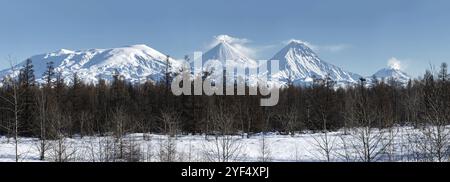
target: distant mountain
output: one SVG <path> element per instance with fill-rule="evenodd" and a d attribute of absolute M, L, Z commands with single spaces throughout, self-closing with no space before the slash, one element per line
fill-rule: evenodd
<path fill-rule="evenodd" d="M 155 82 L 163 78 L 166 68 L 166 55 L 146 45 L 133 45 L 118 48 L 104 49 L 95 49 L 75 51 L 63 49 L 53 52 L 30 57 L 34 66 L 35 74 L 38 82 L 43 82 L 43 74 L 46 69 L 46 63 L 50 61 L 54 62 L 55 71 L 61 73 L 66 83 L 71 84 L 74 74 L 77 73 L 78 77 L 86 83 L 97 83 L 100 79 L 111 81 L 117 70 L 124 80 L 134 83 L 141 83 L 149 80 Z M 271 60 L 279 60 L 279 65 L 280 71 L 271 73 L 259 73 L 259 75 L 244 75 L 249 77 L 246 81 L 252 85 L 256 84 L 258 80 L 257 76 L 268 74 L 272 74 L 273 78 L 270 82 L 276 85 L 282 85 L 290 81 L 297 85 L 307 85 L 313 82 L 314 78 L 325 78 L 328 76 L 333 80 L 337 82 L 337 86 L 344 86 L 357 83 L 362 76 L 351 72 L 346 71 L 341 68 L 326 62 L 319 58 L 317 54 L 305 43 L 300 41 L 292 41 L 278 52 Z M 259 65 L 254 59 L 250 58 L 237 48 L 225 41 L 219 41 L 215 46 L 202 55 L 202 63 L 213 61 L 208 64 L 204 65 L 204 70 L 213 71 L 211 78 L 216 79 L 223 74 L 216 70 L 219 62 L 224 66 L 226 61 L 230 61 L 232 66 L 243 67 L 255 67 Z M 367 78 L 369 82 L 374 78 L 381 80 L 395 79 L 402 83 L 407 83 L 410 78 L 407 74 L 398 69 L 390 68 L 386 68 L 379 71 L 372 76 Z M 181 61 L 170 58 L 170 72 L 175 72 L 181 69 Z M 10 69 L 6 69 L 0 72 L 0 79 L 7 75 L 17 75 L 18 73 L 13 73 Z M 24 61 L 17 66 L 22 68 Z"/>
<path fill-rule="evenodd" d="M 258 63 L 254 60 L 250 58 L 238 49 L 226 41 L 223 40 L 202 55 L 203 71 L 207 71 L 211 73 L 210 77 L 213 81 L 218 79 L 222 79 L 222 72 L 218 71 L 223 68 L 224 70 L 227 62 L 231 65 L 229 66 L 245 68 L 252 67 L 257 67 Z M 248 75 L 247 73 L 240 75 L 235 75 L 243 78 Z M 232 77 L 227 77 L 228 83 L 232 83 Z M 198 70 L 200 68 L 193 68 Z"/>
<path fill-rule="evenodd" d="M 43 82 L 42 76 L 46 69 L 46 63 L 50 61 L 54 62 L 55 71 L 61 73 L 66 83 L 72 83 L 73 74 L 76 73 L 80 79 L 87 83 L 97 83 L 101 78 L 109 82 L 117 71 L 126 81 L 135 83 L 139 82 L 143 82 L 147 80 L 156 81 L 163 77 L 166 69 L 166 55 L 156 50 L 145 45 L 133 45 L 124 47 L 108 49 L 95 49 L 76 51 L 62 49 L 58 51 L 50 53 L 37 55 L 30 58 L 34 66 L 35 74 L 38 82 Z M 173 59 L 169 59 L 172 66 L 172 70 L 180 66 L 179 62 Z M 13 73 L 9 68 L 0 72 L 0 77 Z M 18 65 L 20 68 L 24 62 Z"/>
<path fill-rule="evenodd" d="M 273 75 L 281 81 L 286 82 L 290 80 L 296 84 L 303 84 L 312 82 L 314 78 L 326 78 L 327 75 L 333 80 L 341 84 L 357 83 L 357 82 L 361 76 L 357 74 L 350 72 L 344 70 L 336 66 L 326 62 L 319 58 L 315 52 L 309 47 L 304 43 L 300 41 L 292 41 L 275 55 L 271 60 L 280 60 L 280 73 Z"/>
<path fill-rule="evenodd" d="M 257 66 L 257 62 L 249 57 L 233 46 L 225 41 L 221 41 L 215 46 L 203 54 L 202 57 L 203 61 L 204 69 L 211 69 L 212 67 L 216 67 L 219 62 L 224 66 L 225 66 L 227 61 L 233 66 L 242 67 L 246 66 L 249 67 L 253 67 Z"/>
<path fill-rule="evenodd" d="M 411 78 L 410 76 L 399 69 L 393 68 L 384 68 L 378 71 L 369 78 L 370 79 L 376 78 L 379 81 L 384 81 L 386 82 L 393 79 L 394 80 L 399 82 L 403 84 L 407 84 Z"/>

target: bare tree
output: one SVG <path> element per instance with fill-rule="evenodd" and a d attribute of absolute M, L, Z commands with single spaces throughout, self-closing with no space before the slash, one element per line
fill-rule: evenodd
<path fill-rule="evenodd" d="M 169 137 L 174 137 L 176 138 L 178 130 L 179 130 L 179 125 L 181 114 L 178 112 L 171 110 L 167 111 L 162 111 L 161 114 L 160 120 L 163 124 L 163 128 L 164 134 L 171 136 Z"/>
<path fill-rule="evenodd" d="M 153 146 L 150 140 L 148 140 L 146 144 L 147 145 L 142 145 L 146 148 L 141 149 L 144 151 L 142 153 L 143 157 L 143 161 L 148 162 L 152 162 L 153 156 L 154 158 L 154 153 Z"/>
<path fill-rule="evenodd" d="M 85 131 L 86 125 L 88 125 L 89 121 L 90 121 L 94 120 L 92 119 L 90 114 L 89 113 L 85 111 L 81 111 L 80 115 L 79 116 L 79 121 L 80 127 L 79 125 L 80 131 L 80 135 L 82 139 L 86 134 Z"/>
<path fill-rule="evenodd" d="M 49 111 L 48 106 L 48 102 L 44 89 L 40 89 L 38 94 L 37 103 L 39 110 L 39 128 L 40 132 L 39 139 L 38 150 L 40 154 L 40 160 L 45 160 L 45 156 L 46 152 L 51 148 L 47 139 L 48 116 L 47 115 Z"/>
<path fill-rule="evenodd" d="M 89 154 L 90 152 L 92 162 L 112 162 L 116 161 L 115 154 L 116 150 L 115 149 L 115 139 L 111 137 L 107 136 L 105 137 L 93 137 L 94 141 L 91 142 L 89 148 Z"/>
<path fill-rule="evenodd" d="M 124 139 L 125 136 L 128 128 L 127 123 L 127 119 L 128 119 L 125 112 L 120 108 L 116 108 L 112 114 L 112 124 L 111 128 L 112 126 L 113 135 L 115 140 L 114 145 L 114 158 L 117 159 L 124 159 L 126 146 Z"/>
<path fill-rule="evenodd" d="M 382 113 L 375 110 L 375 107 L 372 106 L 368 99 L 368 94 L 365 88 L 365 79 L 361 79 L 360 91 L 355 94 L 356 99 L 355 99 L 347 119 L 352 122 L 356 122 L 358 125 L 350 131 L 351 135 L 353 138 L 350 142 L 358 156 L 361 161 L 368 162 L 373 162 L 379 159 L 382 154 L 384 154 L 389 143 L 385 137 L 385 130 L 375 127 L 376 122 L 380 120 Z"/>
<path fill-rule="evenodd" d="M 436 161 L 441 162 L 445 161 L 449 158 L 450 152 L 450 130 L 446 124 L 446 122 L 444 119 L 444 113 L 439 113 L 438 108 L 433 104 L 431 104 L 432 112 L 426 114 L 425 117 L 427 125 L 424 126 L 420 129 L 421 135 L 419 144 L 421 149 L 428 154 L 427 157 L 430 161 Z"/>
<path fill-rule="evenodd" d="M 351 144 L 358 156 L 361 161 L 368 162 L 373 162 L 381 159 L 381 155 L 385 153 L 388 146 L 390 142 L 388 138 L 385 137 L 385 132 L 384 130 L 367 126 L 362 126 L 364 127 L 360 127 L 352 129 L 351 134 L 354 140 L 350 140 Z"/>
<path fill-rule="evenodd" d="M 396 152 L 397 154 L 398 147 L 396 146 L 395 139 L 397 137 L 398 133 L 399 132 L 397 127 L 390 126 L 390 127 L 386 129 L 388 130 L 385 137 L 386 147 L 385 154 L 386 154 L 388 158 L 387 160 L 390 161 L 397 161 Z"/>
<path fill-rule="evenodd" d="M 233 110 L 222 106 L 217 106 L 218 108 L 215 113 L 210 113 L 211 117 L 211 122 L 215 128 L 216 135 L 212 141 L 206 141 L 204 148 L 204 155 L 206 160 L 216 162 L 226 162 L 235 161 L 241 157 L 242 145 L 239 137 L 233 136 L 233 126 L 235 123 Z"/>
<path fill-rule="evenodd" d="M 64 135 L 61 135 L 52 143 L 52 147 L 50 151 L 50 155 L 52 159 L 56 162 L 68 162 L 73 160 L 77 150 L 76 149 L 67 139 Z"/>
<path fill-rule="evenodd" d="M 332 157 L 331 159 L 334 150 L 336 137 L 330 137 L 328 131 L 324 130 L 323 132 L 316 135 L 313 134 L 312 137 L 314 140 L 315 141 L 314 146 L 315 146 L 319 149 L 319 153 L 325 158 L 327 162 L 331 162 L 332 161 Z"/>
<path fill-rule="evenodd" d="M 299 146 L 296 142 L 295 146 L 295 150 L 293 151 L 292 158 L 293 158 L 295 162 L 299 162 L 301 160 L 301 156 L 299 150 Z"/>
<path fill-rule="evenodd" d="M 346 132 L 348 131 L 346 129 L 343 134 L 339 135 L 340 142 L 339 145 L 341 148 L 341 150 L 338 150 L 336 153 L 339 158 L 346 162 L 350 162 L 355 161 L 355 157 L 356 156 L 352 155 L 352 149 L 350 148 L 349 136 Z"/>
<path fill-rule="evenodd" d="M 443 64 L 438 75 L 439 80 L 436 81 L 431 71 L 427 71 L 424 77 L 424 82 L 423 101 L 425 106 L 422 118 L 425 120 L 425 124 L 420 129 L 421 133 L 419 147 L 426 153 L 425 157 L 430 161 L 437 161 L 441 162 L 447 160 L 450 154 L 450 130 L 448 127 L 450 116 L 450 110 L 448 98 L 449 98 L 448 87 L 449 83 L 448 82 L 447 65 Z"/>
<path fill-rule="evenodd" d="M 1 96 L 0 94 L 0 98 L 5 101 L 8 105 L 7 107 L 1 107 L 2 110 L 7 110 L 13 113 L 14 117 L 13 126 L 12 128 L 8 127 L 7 126 L 7 130 L 12 130 L 13 136 L 14 136 L 15 152 L 15 161 L 19 163 L 19 155 L 18 151 L 19 139 L 19 132 L 18 128 L 19 128 L 21 124 L 19 120 L 19 114 L 22 112 L 23 104 L 19 103 L 19 98 L 25 93 L 19 89 L 19 84 L 17 79 L 13 78 L 13 76 L 9 75 L 10 76 L 6 76 L 5 81 L 6 85 L 10 90 L 10 92 L 7 92 L 8 96 Z M 18 72 L 18 71 L 14 65 L 13 64 L 11 60 L 10 59 L 11 69 L 14 75 Z"/>
<path fill-rule="evenodd" d="M 323 126 L 323 129 L 321 133 L 317 135 L 314 135 L 313 133 L 312 138 L 313 138 L 315 142 L 315 146 L 319 148 L 319 151 L 321 155 L 325 157 L 326 161 L 329 162 L 331 161 L 331 157 L 335 144 L 336 137 L 331 137 L 329 136 L 329 132 L 327 126 L 327 121 L 328 121 L 324 110 L 322 113 L 321 111 L 321 118 Z"/>
<path fill-rule="evenodd" d="M 178 112 L 171 110 L 173 111 L 162 111 L 161 113 L 161 117 L 160 119 L 163 124 L 163 129 L 166 139 L 161 139 L 160 137 L 159 144 L 159 149 L 158 156 L 161 162 L 173 162 L 177 160 L 178 152 L 177 154 L 176 145 L 176 140 L 181 114 Z"/>
<path fill-rule="evenodd" d="M 159 139 L 159 146 L 158 157 L 160 162 L 174 162 L 177 160 L 177 156 L 178 154 L 176 148 L 176 142 L 173 138 L 173 137 L 168 136 L 164 136 L 164 137 Z"/>
<path fill-rule="evenodd" d="M 194 161 L 193 154 L 192 145 L 193 147 L 192 143 L 192 139 L 189 139 L 189 146 L 187 154 L 187 162 L 192 162 Z"/>
<path fill-rule="evenodd" d="M 49 123 L 51 130 L 49 134 L 54 140 L 51 145 L 50 156 L 54 161 L 59 162 L 67 162 L 72 160 L 76 152 L 76 148 L 72 146 L 71 142 L 67 141 L 68 132 L 66 131 L 68 127 L 69 123 L 71 123 L 70 117 L 66 117 L 57 107 L 51 109 L 49 112 L 50 115 L 49 118 L 50 123 Z"/>
<path fill-rule="evenodd" d="M 276 117 L 280 122 L 281 120 L 282 127 L 286 134 L 291 134 L 289 135 L 294 136 L 295 132 L 294 131 L 296 127 L 296 125 L 299 120 L 299 114 L 296 109 L 295 107 L 288 107 L 286 112 L 281 114 L 277 114 Z M 270 121 L 271 117 L 270 115 L 271 114 L 265 113 L 269 115 L 268 118 Z M 274 115 L 273 113 L 272 115 Z"/>
<path fill-rule="evenodd" d="M 259 154 L 258 161 L 261 162 L 268 162 L 272 161 L 272 157 L 270 144 L 267 140 L 265 134 L 263 133 L 259 141 Z"/>
<path fill-rule="evenodd" d="M 141 159 L 141 145 L 137 140 L 136 142 L 135 137 L 131 136 L 126 139 L 125 143 L 124 160 L 127 162 L 139 162 Z"/>

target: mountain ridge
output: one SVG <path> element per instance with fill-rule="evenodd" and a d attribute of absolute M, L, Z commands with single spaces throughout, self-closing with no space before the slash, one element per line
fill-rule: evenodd
<path fill-rule="evenodd" d="M 387 68 L 383 68 L 379 70 L 370 77 L 369 80 L 373 81 L 374 78 L 378 80 L 378 81 L 382 81 L 387 82 L 392 79 L 397 81 L 402 84 L 405 85 L 408 83 L 411 78 L 410 76 L 401 70 L 396 68 L 389 67 Z"/>
<path fill-rule="evenodd" d="M 46 69 L 47 62 L 54 62 L 55 72 L 60 73 L 66 83 L 72 83 L 71 79 L 75 73 L 86 83 L 95 83 L 102 79 L 111 80 L 117 69 L 123 76 L 125 80 L 136 83 L 147 80 L 158 81 L 164 74 L 167 56 L 164 54 L 144 44 L 133 45 L 116 48 L 79 50 L 75 51 L 66 49 L 62 49 L 48 53 L 40 54 L 30 57 L 34 66 L 37 82 L 42 82 L 42 76 Z M 10 69 L 6 69 L 0 72 L 0 76 L 4 76 L 10 74 L 14 74 Z M 175 67 L 179 66 L 178 61 L 168 58 Z M 23 66 L 24 61 L 17 66 Z"/>
<path fill-rule="evenodd" d="M 42 76 L 46 69 L 46 63 L 50 61 L 54 62 L 55 71 L 61 73 L 66 83 L 72 83 L 73 74 L 77 73 L 80 79 L 87 83 L 95 83 L 102 79 L 107 81 L 111 80 L 117 69 L 125 80 L 134 83 L 141 83 L 149 80 L 153 82 L 157 82 L 163 78 L 165 71 L 167 55 L 160 52 L 144 44 L 131 45 L 116 48 L 77 50 L 61 49 L 53 52 L 35 55 L 30 58 L 33 62 L 36 77 L 38 82 L 43 82 Z M 339 67 L 324 61 L 304 42 L 296 41 L 291 41 L 273 56 L 271 60 L 280 60 L 280 72 L 272 74 L 279 86 L 291 81 L 298 85 L 303 85 L 314 82 L 313 79 L 329 77 L 340 85 L 357 84 L 360 78 L 368 78 L 355 73 L 344 70 Z M 225 67 L 225 61 L 229 60 L 234 64 L 238 66 L 257 66 L 257 62 L 243 53 L 241 51 L 225 41 L 221 41 L 203 54 L 203 63 L 209 60 L 213 60 L 220 61 Z M 394 78 L 403 83 L 411 78 L 404 72 L 390 68 L 385 68 L 372 75 L 370 78 L 376 77 L 382 79 Z M 171 72 L 176 72 L 181 65 L 181 61 L 172 58 L 168 58 L 171 65 Z M 9 69 L 0 71 L 1 78 L 9 74 L 16 74 Z M 21 62 L 18 66 L 22 66 L 25 62 Z"/>
<path fill-rule="evenodd" d="M 361 76 L 357 74 L 343 70 L 343 69 L 334 65 L 324 61 L 309 47 L 305 43 L 298 41 L 292 41 L 286 45 L 286 46 L 273 56 L 272 60 L 280 60 L 280 73 L 276 77 L 282 81 L 288 81 L 293 82 L 299 84 L 299 83 L 312 82 L 316 78 L 324 78 L 328 76 L 334 80 L 338 82 L 345 83 L 357 83 L 357 81 Z"/>

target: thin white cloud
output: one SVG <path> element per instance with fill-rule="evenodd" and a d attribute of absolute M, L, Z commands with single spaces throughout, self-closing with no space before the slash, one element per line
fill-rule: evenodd
<path fill-rule="evenodd" d="M 398 70 L 403 70 L 405 67 L 401 60 L 398 59 L 394 57 L 393 57 L 389 59 L 387 64 L 389 68 L 395 69 Z"/>
<path fill-rule="evenodd" d="M 244 54 L 252 58 L 258 58 L 261 53 L 279 46 L 278 44 L 268 45 L 249 45 L 252 41 L 246 38 L 240 38 L 229 35 L 223 34 L 221 35 L 214 36 L 213 40 L 208 44 L 206 48 L 209 49 L 215 46 L 221 42 L 225 42 L 231 45 L 237 49 Z M 349 48 L 351 46 L 347 44 L 318 45 L 314 44 L 307 41 L 296 39 L 289 39 L 291 40 L 281 42 L 285 45 L 293 41 L 296 42 L 302 43 L 309 47 L 313 50 L 317 52 L 330 52 L 334 53 L 343 51 Z"/>
<path fill-rule="evenodd" d="M 295 42 L 302 43 L 309 47 L 313 50 L 317 52 L 321 52 L 323 51 L 336 53 L 334 52 L 340 52 L 347 49 L 351 47 L 350 45 L 346 44 L 340 44 L 322 45 L 318 45 L 311 43 L 310 42 L 297 39 L 291 39 L 287 41 L 282 42 L 284 43 L 282 44 L 287 44 L 291 42 Z"/>
<path fill-rule="evenodd" d="M 297 39 L 291 39 L 287 41 L 283 41 L 283 44 L 288 44 L 292 42 L 295 42 L 304 44 L 310 48 L 315 51 L 318 51 L 318 46 L 306 41 L 301 40 Z"/>
<path fill-rule="evenodd" d="M 327 51 L 332 52 L 340 52 L 344 50 L 349 48 L 350 46 L 346 44 L 339 44 L 335 45 L 332 45 L 322 46 L 318 49 Z"/>
<path fill-rule="evenodd" d="M 231 45 L 237 49 L 244 54 L 252 58 L 256 56 L 258 51 L 256 50 L 258 49 L 248 46 L 248 43 L 252 42 L 248 39 L 244 38 L 239 38 L 228 35 L 223 35 L 225 34 L 221 35 L 215 36 L 214 37 L 213 41 L 209 44 L 208 49 L 211 48 L 215 46 L 221 42 L 225 42 Z"/>
<path fill-rule="evenodd" d="M 214 37 L 216 42 L 226 42 L 232 44 L 246 44 L 250 42 L 248 39 L 244 38 L 240 38 L 234 37 L 227 35 L 219 35 Z"/>

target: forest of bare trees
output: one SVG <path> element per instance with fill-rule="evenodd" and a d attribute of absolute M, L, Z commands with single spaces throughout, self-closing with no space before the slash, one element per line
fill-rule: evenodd
<path fill-rule="evenodd" d="M 279 104 L 274 107 L 258 107 L 259 96 L 173 96 L 168 89 L 166 80 L 156 83 L 148 82 L 139 85 L 126 83 L 120 79 L 119 72 L 111 83 L 102 80 L 96 85 L 83 83 L 77 75 L 73 75 L 73 84 L 67 85 L 49 62 L 45 73 L 46 83 L 42 84 L 35 83 L 32 63 L 30 59 L 20 71 L 19 78 L 4 78 L 0 93 L 0 107 L 2 111 L 0 117 L 1 128 L 0 134 L 14 136 L 17 127 L 17 135 L 39 137 L 44 139 L 53 137 L 59 125 L 63 125 L 63 133 L 68 136 L 77 135 L 81 136 L 98 134 L 102 135 L 109 132 L 149 132 L 174 134 L 179 133 L 200 133 L 213 134 L 221 131 L 216 122 L 225 114 L 230 117 L 226 133 L 254 133 L 266 130 L 277 131 L 288 134 L 299 130 L 329 131 L 357 126 L 372 128 L 384 128 L 394 125 L 412 124 L 417 127 L 425 125 L 442 126 L 448 124 L 449 118 L 450 90 L 450 82 L 447 70 L 447 66 L 444 62 L 439 70 L 427 71 L 422 78 L 410 81 L 407 85 L 402 85 L 394 80 L 377 81 L 368 87 L 365 79 L 361 79 L 359 84 L 352 87 L 335 89 L 333 81 L 317 79 L 311 86 L 304 87 L 290 86 L 281 90 Z"/>
<path fill-rule="evenodd" d="M 162 81 L 155 83 L 149 81 L 144 84 L 130 84 L 120 79 L 120 72 L 116 74 L 111 82 L 101 81 L 97 84 L 85 84 L 74 74 L 72 84 L 66 84 L 60 74 L 53 69 L 53 63 L 49 62 L 44 76 L 46 83 L 38 84 L 35 80 L 32 61 L 28 60 L 22 68 L 13 68 L 21 72 L 17 78 L 3 78 L 3 85 L 0 89 L 0 135 L 12 138 L 17 142 L 19 137 L 33 137 L 39 139 L 40 160 L 50 157 L 57 161 L 67 160 L 67 152 L 63 144 L 65 139 L 74 136 L 114 136 L 113 156 L 101 156 L 102 160 L 118 160 L 133 155 L 133 143 L 123 139 L 126 134 L 135 133 L 155 133 L 164 134 L 170 138 L 163 143 L 159 155 L 163 161 L 173 161 L 177 156 L 174 146 L 178 134 L 205 134 L 206 139 L 215 142 L 204 150 L 210 161 L 230 161 L 239 156 L 239 144 L 234 137 L 226 137 L 240 134 L 249 136 L 254 133 L 277 132 L 287 135 L 306 130 L 325 134 L 315 139 L 317 147 L 322 150 L 326 160 L 330 161 L 330 155 L 334 142 L 329 139 L 327 133 L 341 129 L 355 137 L 352 143 L 346 143 L 349 147 L 361 145 L 358 155 L 362 161 L 373 161 L 382 153 L 388 151 L 389 145 L 384 137 L 388 136 L 383 129 L 406 125 L 421 129 L 420 140 L 419 146 L 428 152 L 425 157 L 442 160 L 448 149 L 450 134 L 446 128 L 450 123 L 450 82 L 446 63 L 442 64 L 439 69 L 426 71 L 425 75 L 404 85 L 392 80 L 377 81 L 369 86 L 365 79 L 361 79 L 359 84 L 345 88 L 337 88 L 331 79 L 316 79 L 311 86 L 298 87 L 291 84 L 281 90 L 279 105 L 272 107 L 259 107 L 260 96 L 173 96 L 169 90 L 169 80 L 173 75 L 167 74 Z M 270 151 L 262 135 L 261 161 L 270 161 Z M 48 153 L 50 145 L 57 146 L 52 153 Z"/>

